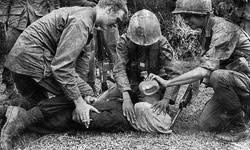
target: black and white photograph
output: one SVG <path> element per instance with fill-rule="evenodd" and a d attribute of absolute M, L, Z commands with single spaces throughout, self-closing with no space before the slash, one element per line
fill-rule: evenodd
<path fill-rule="evenodd" d="M 0 0 L 0 146 L 0 150 L 250 150 L 250 0 L 244 0 Z"/>

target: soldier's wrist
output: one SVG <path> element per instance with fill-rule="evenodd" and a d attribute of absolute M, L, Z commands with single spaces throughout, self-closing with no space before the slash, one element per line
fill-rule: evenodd
<path fill-rule="evenodd" d="M 129 91 L 123 91 L 122 95 L 123 97 L 123 99 L 124 101 L 131 100 L 130 98 L 130 94 Z"/>
<path fill-rule="evenodd" d="M 82 104 L 86 104 L 86 102 L 81 96 L 76 99 L 74 101 L 75 106 L 77 106 Z"/>

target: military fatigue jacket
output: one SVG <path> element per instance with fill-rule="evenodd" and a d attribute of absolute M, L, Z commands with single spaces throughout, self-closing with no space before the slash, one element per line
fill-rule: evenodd
<path fill-rule="evenodd" d="M 75 70 L 75 64 L 78 57 L 85 50 L 84 47 L 87 42 L 95 21 L 95 12 L 93 8 L 85 7 L 72 7 L 70 8 L 63 8 L 56 10 L 40 19 L 32 24 L 26 29 L 23 32 L 18 39 L 8 56 L 5 66 L 14 72 L 34 77 L 38 81 L 47 77 L 54 77 L 60 84 L 64 92 L 70 99 L 74 100 L 80 97 L 81 95 L 76 82 L 78 75 Z M 87 95 L 90 93 L 82 93 Z"/>
<path fill-rule="evenodd" d="M 114 69 L 114 75 L 117 82 L 118 87 L 121 92 L 131 90 L 135 92 L 138 88 L 139 83 L 144 80 L 139 74 L 143 71 L 147 71 L 149 75 L 149 73 L 153 73 L 161 76 L 166 79 L 172 78 L 178 75 L 175 71 L 170 68 L 170 63 L 174 58 L 174 52 L 171 46 L 165 37 L 162 36 L 159 41 L 154 44 L 150 46 L 140 46 L 135 44 L 129 40 L 126 34 L 123 34 L 120 38 L 117 44 L 117 49 L 118 59 L 115 64 Z M 173 99 L 177 94 L 176 87 L 169 87 L 165 93 L 164 98 Z"/>
<path fill-rule="evenodd" d="M 212 71 L 218 69 L 225 69 L 225 66 L 231 63 L 240 57 L 244 57 L 246 58 L 250 56 L 250 41 L 246 35 L 241 29 L 240 27 L 219 17 L 209 17 L 208 20 L 207 24 L 202 33 L 201 39 L 200 39 L 203 47 L 205 51 L 204 50 L 204 55 L 202 59 L 201 67 L 208 69 Z"/>
<path fill-rule="evenodd" d="M 42 17 L 47 14 L 56 9 L 60 8 L 60 0 L 27 0 L 27 8 L 29 9 L 27 9 L 29 16 L 29 20 L 31 23 Z"/>
<path fill-rule="evenodd" d="M 0 3 L 0 22 L 3 23 L 7 23 L 9 27 L 15 28 L 20 30 L 24 30 L 27 26 L 28 22 L 28 16 L 26 12 L 26 0 L 1 0 Z"/>
<path fill-rule="evenodd" d="M 19 30 L 24 30 L 29 24 L 33 22 L 52 11 L 53 10 L 59 8 L 60 4 L 60 0 L 1 0 L 0 3 L 0 22 L 3 23 L 7 23 L 9 27 L 15 28 Z"/>

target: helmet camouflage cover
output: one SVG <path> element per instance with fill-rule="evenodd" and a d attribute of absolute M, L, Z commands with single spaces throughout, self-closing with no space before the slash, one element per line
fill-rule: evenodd
<path fill-rule="evenodd" d="M 160 24 L 155 14 L 150 11 L 144 9 L 137 12 L 131 17 L 128 28 L 127 33 L 128 38 L 134 43 L 138 45 L 146 46 L 151 45 L 158 41 L 162 35 L 161 32 Z"/>
<path fill-rule="evenodd" d="M 177 14 L 187 13 L 192 14 L 199 14 L 204 15 L 209 14 L 213 12 L 212 9 L 212 4 L 211 0 L 177 0 L 176 4 L 176 8 L 175 9 L 172 13 Z"/>

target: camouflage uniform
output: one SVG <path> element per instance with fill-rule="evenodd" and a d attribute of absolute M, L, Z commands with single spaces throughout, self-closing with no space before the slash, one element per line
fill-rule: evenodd
<path fill-rule="evenodd" d="M 5 38 L 1 44 L 5 46 L 0 50 L 1 58 L 1 67 L 2 67 L 5 61 L 5 57 L 9 52 L 13 46 L 19 36 L 22 32 L 28 25 L 56 8 L 59 8 L 59 0 L 12 0 L 14 1 L 8 0 L 4 0 L 0 2 L 0 23 L 4 24 L 6 33 L 5 34 Z M 14 87 L 12 78 L 10 72 L 6 69 L 4 69 L 3 76 L 3 81 L 6 85 L 6 92 L 11 95 Z"/>
<path fill-rule="evenodd" d="M 199 123 L 201 128 L 205 130 L 221 130 L 226 128 L 231 123 L 230 120 L 232 115 L 238 113 L 243 107 L 243 109 L 247 115 L 249 114 L 249 110 L 248 110 L 250 102 L 249 100 L 250 96 L 250 80 L 249 76 L 245 72 L 240 71 L 229 70 L 225 67 L 239 58 L 242 57 L 248 58 L 250 55 L 250 41 L 240 27 L 225 20 L 225 19 L 218 17 L 209 17 L 208 22 L 202 33 L 201 40 L 202 45 L 205 51 L 204 52 L 205 55 L 202 58 L 202 62 L 201 67 L 205 68 L 212 71 L 209 81 L 210 86 L 214 89 L 214 94 L 212 98 L 208 101 L 202 112 Z"/>
<path fill-rule="evenodd" d="M 117 83 L 117 87 L 110 89 L 107 97 L 111 98 L 122 98 L 122 92 L 129 91 L 132 101 L 135 105 L 135 109 L 137 118 L 140 122 L 136 122 L 135 128 L 141 131 L 152 132 L 156 132 L 167 133 L 169 129 L 168 124 L 162 123 L 166 120 L 160 120 L 163 118 L 169 120 L 168 115 L 167 117 L 162 115 L 155 116 L 152 111 L 151 104 L 147 103 L 141 103 L 145 101 L 144 96 L 139 90 L 139 83 L 144 80 L 140 75 L 142 71 L 147 71 L 148 73 L 152 73 L 157 74 L 167 79 L 171 78 L 179 74 L 171 69 L 171 62 L 174 58 L 174 53 L 170 45 L 165 37 L 161 36 L 159 41 L 149 46 L 141 46 L 134 43 L 128 39 L 127 34 L 123 34 L 119 40 L 117 44 L 117 50 L 118 58 L 115 64 L 114 69 L 114 76 Z M 159 92 L 155 94 L 158 100 L 163 99 L 167 99 L 175 101 L 177 96 L 179 87 L 171 87 L 166 89 L 162 88 Z M 143 119 L 146 120 L 148 119 L 147 124 L 140 126 Z"/>
<path fill-rule="evenodd" d="M 249 36 L 250 34 L 250 1 L 248 1 L 245 5 L 243 15 L 242 22 L 242 26 L 244 30 L 248 33 Z"/>
<path fill-rule="evenodd" d="M 94 14 L 91 8 L 73 7 L 75 8 L 67 8 L 56 10 L 35 22 L 22 33 L 11 51 L 6 62 L 6 67 L 12 71 L 15 75 L 14 79 L 20 77 L 24 79 L 29 79 L 33 80 L 33 83 L 44 87 L 56 95 L 61 95 L 62 91 L 69 99 L 74 100 L 83 95 L 93 95 L 92 90 L 85 81 L 81 79 L 75 71 L 75 62 L 81 53 L 88 53 L 88 51 L 83 51 L 84 46 L 92 38 L 89 36 L 93 26 L 94 18 L 93 19 Z M 24 91 L 27 88 L 18 88 L 19 85 L 24 86 L 23 84 L 18 84 L 18 82 L 22 82 L 22 80 L 16 80 L 17 88 L 19 89 L 21 94 L 25 96 L 26 94 L 20 91 Z M 82 13 L 86 13 L 89 18 L 81 18 Z M 84 91 L 80 91 L 79 84 L 85 87 Z M 27 95 L 31 95 L 31 91 L 27 90 Z M 27 86 L 28 89 L 34 89 L 32 86 Z M 49 84 L 49 79 L 53 79 L 50 81 L 54 84 Z M 89 30 L 81 27 L 86 26 Z M 35 92 L 42 92 L 41 89 Z M 68 20 L 69 15 L 72 19 Z M 34 94 L 35 97 L 40 94 Z M 71 52 L 67 50 L 71 48 Z M 60 88 L 56 85 L 61 85 Z M 55 13 L 57 17 L 54 17 Z M 77 22 L 78 24 L 72 23 Z M 40 30 L 45 29 L 47 30 Z"/>
<path fill-rule="evenodd" d="M 8 53 L 13 46 L 18 37 L 25 28 L 27 27 L 28 23 L 28 15 L 26 12 L 26 0 L 12 0 L 14 1 L 8 0 L 4 0 L 0 2 L 0 24 L 2 24 L 2 28 L 1 35 L 3 35 L 1 41 L 1 49 L 0 54 L 1 64 L 1 69 L 3 69 L 3 65 L 5 61 L 5 58 Z M 13 81 L 8 70 L 4 69 L 4 71 L 2 75 L 2 83 L 6 84 L 6 94 L 12 94 L 14 86 L 13 85 Z"/>

